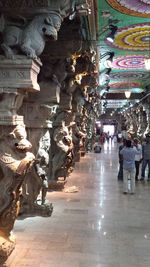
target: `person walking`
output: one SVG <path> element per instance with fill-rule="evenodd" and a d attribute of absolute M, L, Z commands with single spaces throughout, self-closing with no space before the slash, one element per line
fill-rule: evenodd
<path fill-rule="evenodd" d="M 145 171 L 148 164 L 148 181 L 150 181 L 150 133 L 146 135 L 146 139 L 144 144 L 142 146 L 142 164 L 141 175 L 141 179 L 139 180 L 144 180 L 145 178 Z"/>
<path fill-rule="evenodd" d="M 126 139 L 123 139 L 122 143 L 119 147 L 118 155 L 119 157 L 119 164 L 118 179 L 119 181 L 123 181 L 123 157 L 124 156 L 120 155 L 120 151 L 124 148 L 122 147 L 125 147 L 126 143 Z"/>
<path fill-rule="evenodd" d="M 142 160 L 142 145 L 141 145 L 139 140 L 136 138 L 133 140 L 133 146 L 137 148 L 138 148 L 138 149 L 140 152 L 140 154 L 136 154 L 135 157 L 135 171 L 136 169 L 135 176 L 135 181 L 138 181 L 139 171 L 140 164 Z"/>
<path fill-rule="evenodd" d="M 137 147 L 132 147 L 132 143 L 131 140 L 126 140 L 126 145 L 120 152 L 120 153 L 123 157 L 123 193 L 126 194 L 128 193 L 128 180 L 130 180 L 131 184 L 130 193 L 133 194 L 135 193 L 135 156 L 136 154 L 140 154 L 140 152 Z"/>

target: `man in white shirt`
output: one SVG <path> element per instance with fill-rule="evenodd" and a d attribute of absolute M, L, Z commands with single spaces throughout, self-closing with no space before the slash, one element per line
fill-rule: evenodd
<path fill-rule="evenodd" d="M 136 147 L 132 147 L 132 145 L 131 140 L 126 140 L 126 145 L 120 152 L 120 153 L 123 157 L 123 193 L 126 194 L 128 193 L 128 180 L 132 181 L 131 182 L 131 189 L 130 193 L 133 194 L 134 194 L 135 190 L 135 155 L 140 153 Z"/>

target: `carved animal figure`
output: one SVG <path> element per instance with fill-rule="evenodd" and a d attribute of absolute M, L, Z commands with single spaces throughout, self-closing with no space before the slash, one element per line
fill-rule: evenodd
<path fill-rule="evenodd" d="M 18 204 L 20 193 L 20 188 L 22 184 L 27 171 L 33 162 L 35 158 L 33 154 L 29 151 L 32 146 L 30 142 L 26 138 L 26 133 L 24 125 L 19 125 L 11 132 L 6 133 L 6 128 L 4 132 L 5 133 L 1 133 L 0 138 L 0 236 L 3 232 L 3 236 L 9 236 L 11 230 L 12 230 L 14 222 L 17 216 L 18 210 Z"/>
<path fill-rule="evenodd" d="M 28 58 L 36 59 L 43 51 L 45 46 L 45 43 L 48 38 L 50 39 L 57 40 L 57 32 L 60 28 L 62 20 L 61 16 L 58 13 L 54 12 L 50 12 L 49 14 L 45 14 L 39 15 L 34 17 L 32 21 L 27 23 L 27 25 L 20 26 L 14 26 L 14 22 L 9 22 L 5 19 L 3 15 L 0 18 L 0 32 L 2 33 L 3 37 L 3 42 L 1 45 L 2 50 L 3 50 L 6 57 L 9 58 L 13 58 L 14 54 L 16 53 L 15 49 L 17 49 L 17 53 L 20 49 Z"/>

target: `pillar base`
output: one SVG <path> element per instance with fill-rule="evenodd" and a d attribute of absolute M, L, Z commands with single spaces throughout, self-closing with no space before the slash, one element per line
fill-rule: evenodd
<path fill-rule="evenodd" d="M 9 238 L 5 238 L 1 236 L 0 237 L 0 266 L 5 262 L 14 249 L 15 247 L 16 242 L 15 241 L 15 237 L 13 235 Z"/>
<path fill-rule="evenodd" d="M 29 203 L 21 204 L 21 207 L 19 212 L 19 216 L 23 215 L 24 216 L 35 216 L 50 217 L 53 211 L 53 207 L 52 203 L 48 203 L 41 205 L 40 205 L 36 203 L 31 207 L 31 206 L 27 204 Z"/>

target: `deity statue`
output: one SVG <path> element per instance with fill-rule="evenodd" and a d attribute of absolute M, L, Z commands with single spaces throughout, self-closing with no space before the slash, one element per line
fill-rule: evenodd
<path fill-rule="evenodd" d="M 11 230 L 13 229 L 14 223 L 16 219 L 19 212 L 20 204 L 21 187 L 27 173 L 34 163 L 35 157 L 30 151 L 32 145 L 27 139 L 26 131 L 24 125 L 19 125 L 15 126 L 1 126 L 0 131 L 0 251 L 1 261 L 5 260 L 14 248 L 14 243 L 11 238 Z"/>
<path fill-rule="evenodd" d="M 49 158 L 50 140 L 50 136 L 48 128 L 43 134 L 40 139 L 39 142 L 38 150 L 36 156 L 35 161 L 30 171 L 27 175 L 24 181 L 22 188 L 21 214 L 22 213 L 33 214 L 35 214 L 43 216 L 50 216 L 53 210 L 52 204 L 50 203 L 46 203 L 46 196 L 48 189 L 48 184 L 49 162 Z"/>

